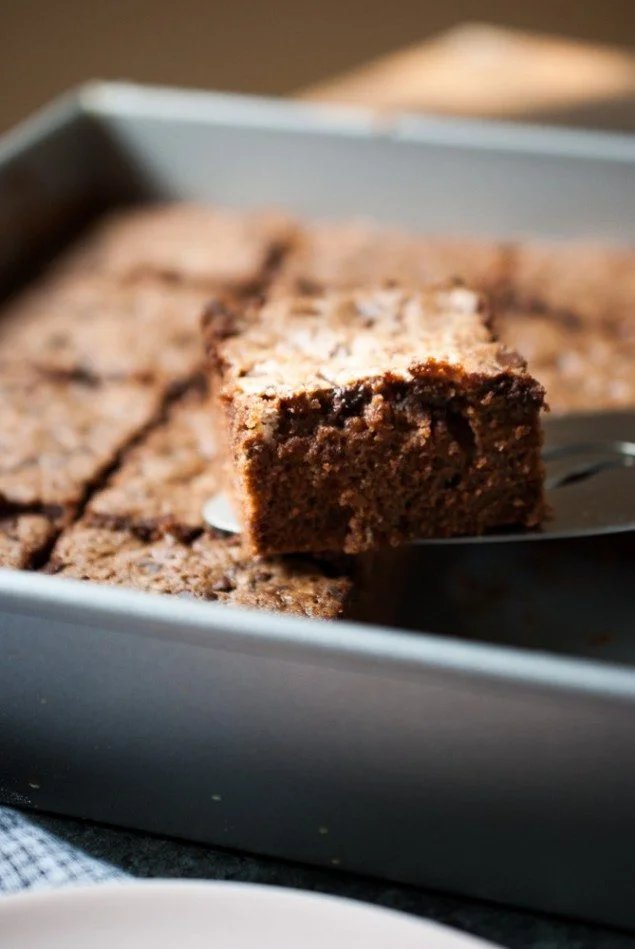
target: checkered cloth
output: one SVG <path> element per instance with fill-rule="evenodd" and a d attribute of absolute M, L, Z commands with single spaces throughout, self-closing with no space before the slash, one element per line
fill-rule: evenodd
<path fill-rule="evenodd" d="M 41 829 L 17 812 L 0 806 L 0 893 L 11 893 L 27 889 L 43 889 L 74 884 L 87 884 L 126 879 L 128 875 L 122 871 L 92 858 Z"/>

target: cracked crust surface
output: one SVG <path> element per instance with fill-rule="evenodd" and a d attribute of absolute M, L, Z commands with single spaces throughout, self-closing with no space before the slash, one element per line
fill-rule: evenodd
<path fill-rule="evenodd" d="M 208 294 L 201 289 L 178 286 L 164 286 L 155 281 L 145 280 L 133 285 L 116 286 L 97 276 L 76 275 L 59 281 L 48 281 L 17 300 L 5 310 L 0 326 L 0 360 L 20 361 L 51 372 L 90 376 L 99 379 L 134 379 L 159 383 L 167 387 L 177 385 L 192 376 L 201 365 L 202 353 L 199 323 Z"/>
<path fill-rule="evenodd" d="M 0 500 L 9 505 L 55 508 L 59 515 L 72 512 L 82 499 L 85 492 L 115 460 L 119 451 L 159 415 L 162 399 L 156 388 L 131 382 L 111 382 L 94 385 L 78 380 L 46 375 L 29 368 L 16 365 L 0 365 L 0 412 L 2 419 L 0 434 Z"/>

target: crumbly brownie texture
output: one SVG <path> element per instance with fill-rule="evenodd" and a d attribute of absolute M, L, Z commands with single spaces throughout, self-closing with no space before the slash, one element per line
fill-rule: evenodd
<path fill-rule="evenodd" d="M 184 203 L 175 203 L 128 209 L 101 221 L 86 242 L 84 251 L 77 258 L 77 265 L 119 280 L 130 280 L 149 275 L 169 281 L 184 282 L 243 293 L 260 289 L 293 239 L 296 225 L 284 213 L 273 211 L 245 212 Z"/>
<path fill-rule="evenodd" d="M 381 228 L 363 221 L 333 224 L 318 223 L 306 226 L 284 262 L 273 286 L 272 296 L 318 291 L 326 289 L 344 289 L 392 281 L 415 288 L 457 279 L 488 292 L 497 292 L 505 281 L 509 252 L 503 244 L 482 240 L 478 241 L 444 238 L 422 238 Z"/>
<path fill-rule="evenodd" d="M 479 296 L 464 287 L 430 292 L 411 292 L 400 289 L 340 292 L 270 302 L 257 313 L 237 314 L 218 304 L 209 307 L 204 321 L 221 426 L 231 462 L 231 485 L 248 549 L 259 554 L 329 550 L 356 553 L 421 537 L 478 534 L 500 526 L 536 526 L 544 514 L 539 416 L 545 392 L 526 372 L 521 358 L 492 341 Z"/>
<path fill-rule="evenodd" d="M 149 434 L 145 440 L 129 452 L 105 489 L 96 494 L 88 504 L 85 515 L 86 522 L 93 525 L 129 529 L 145 540 L 170 533 L 186 541 L 204 527 L 201 511 L 204 504 L 219 488 L 218 463 L 215 459 L 216 447 L 207 394 L 193 390 L 181 403 L 174 406 L 168 420 Z"/>
<path fill-rule="evenodd" d="M 551 410 L 558 413 L 581 411 L 620 409 L 635 405 L 635 339 L 619 338 L 605 328 L 586 324 L 572 316 L 565 319 L 560 313 L 541 313 L 515 312 L 507 314 L 500 326 L 500 338 L 505 344 L 522 353 L 527 360 L 530 370 L 544 385 Z"/>
<path fill-rule="evenodd" d="M 145 542 L 130 533 L 88 527 L 80 522 L 63 535 L 53 553 L 49 570 L 65 577 L 124 586 L 146 591 L 216 601 L 237 606 L 252 607 L 324 619 L 335 619 L 343 613 L 351 592 L 351 581 L 345 576 L 330 577 L 314 562 L 298 558 L 261 561 L 246 557 L 237 538 L 222 538 L 204 534 L 188 546 L 170 535 L 153 542 Z"/>
<path fill-rule="evenodd" d="M 62 518 L 73 512 L 82 499 L 85 492 L 115 460 L 119 451 L 159 414 L 162 399 L 156 388 L 131 382 L 113 382 L 93 385 L 77 380 L 49 376 L 19 365 L 0 365 L 0 504 L 47 508 L 43 513 Z"/>
<path fill-rule="evenodd" d="M 26 569 L 32 566 L 36 557 L 47 548 L 54 538 L 57 531 L 55 524 L 45 516 L 38 514 L 16 514 L 0 516 L 0 568 Z"/>
<path fill-rule="evenodd" d="M 208 531 L 202 519 L 202 504 L 219 488 L 219 462 L 212 430 L 212 418 L 208 393 L 196 388 L 173 406 L 168 419 L 128 452 L 107 486 L 91 498 L 80 524 L 65 534 L 58 544 L 53 559 L 54 569 L 66 575 L 153 591 L 332 619 L 353 605 L 351 564 L 327 564 L 303 558 L 259 560 L 246 556 L 238 539 Z M 366 602 L 356 595 L 355 605 Z M 362 582 L 356 582 L 357 593 Z"/>
<path fill-rule="evenodd" d="M 208 295 L 204 291 L 180 286 L 166 286 L 147 280 L 131 286 L 117 286 L 99 277 L 76 275 L 74 279 L 46 280 L 40 288 L 7 307 L 0 322 L 0 359 L 25 362 L 49 371 L 107 379 L 124 378 L 158 382 L 165 386 L 177 384 L 190 377 L 201 366 L 200 314 Z"/>

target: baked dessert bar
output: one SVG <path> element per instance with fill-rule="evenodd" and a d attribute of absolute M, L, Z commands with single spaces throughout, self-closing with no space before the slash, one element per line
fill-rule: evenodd
<path fill-rule="evenodd" d="M 155 382 L 167 388 L 178 386 L 188 379 L 201 367 L 200 314 L 209 293 L 197 288 L 165 285 L 149 280 L 138 281 L 134 286 L 113 284 L 97 276 L 76 274 L 71 277 L 49 278 L 5 308 L 0 323 L 0 360 L 25 363 L 53 372 L 99 379 L 134 379 L 146 382 Z"/>
<path fill-rule="evenodd" d="M 119 469 L 113 473 L 107 485 L 90 499 L 85 512 L 85 521 L 91 525 L 116 529 L 129 529 L 143 539 L 155 539 L 168 533 L 186 542 L 199 534 L 205 526 L 201 514 L 204 503 L 219 489 L 219 478 L 216 439 L 214 435 L 210 408 L 205 391 L 195 388 L 185 395 L 181 402 L 174 405 L 166 422 L 158 426 L 126 454 Z"/>
<path fill-rule="evenodd" d="M 548 242 L 528 241 L 515 245 L 510 268 L 510 291 L 508 305 L 512 312 L 532 312 L 552 315 L 558 322 L 566 324 L 567 320 L 590 327 L 599 327 L 613 332 L 618 336 L 635 337 L 635 257 L 634 250 L 587 242 Z"/>
<path fill-rule="evenodd" d="M 303 228 L 287 254 L 274 281 L 273 293 L 282 295 L 313 292 L 328 289 L 344 289 L 391 281 L 416 288 L 458 279 L 477 289 L 495 293 L 505 284 L 510 249 L 500 242 L 440 237 L 421 237 L 383 228 L 365 221 L 358 220 L 347 223 L 311 223 Z"/>
<path fill-rule="evenodd" d="M 170 534 L 153 541 L 144 541 L 130 531 L 117 531 L 88 526 L 80 521 L 62 535 L 53 552 L 49 571 L 65 577 L 128 587 L 140 590 L 218 602 L 238 606 L 266 609 L 315 618 L 334 619 L 345 613 L 352 593 L 352 582 L 345 573 L 330 575 L 316 562 L 309 559 L 289 558 L 260 561 L 246 556 L 237 538 L 224 538 L 205 533 L 187 545 Z"/>
<path fill-rule="evenodd" d="M 505 344 L 523 354 L 533 375 L 544 385 L 551 410 L 558 413 L 624 409 L 635 405 L 635 326 L 633 338 L 619 335 L 599 323 L 591 324 L 571 312 L 565 316 L 562 311 L 526 312 L 507 312 L 499 327 L 500 338 Z"/>
<path fill-rule="evenodd" d="M 463 286 L 432 290 L 364 289 L 276 299 L 263 305 L 232 309 L 218 300 L 207 309 L 204 322 L 218 422 L 229 460 L 228 481 L 249 551 L 261 554 L 330 550 L 358 553 L 423 537 L 477 534 L 507 526 L 536 527 L 544 514 L 539 416 L 545 392 L 526 371 L 523 360 L 493 340 L 483 298 Z"/>
<path fill-rule="evenodd" d="M 34 369 L 17 364 L 0 365 L 0 414 L 2 421 L 0 436 L 0 511 L 8 506 L 15 513 L 28 507 L 28 513 L 41 513 L 52 519 L 64 520 L 74 514 L 87 491 L 116 460 L 119 452 L 160 414 L 162 396 L 156 388 L 135 382 L 89 382 L 79 379 L 43 374 Z"/>
<path fill-rule="evenodd" d="M 166 282 L 184 283 L 242 294 L 258 291 L 269 278 L 287 248 L 294 239 L 296 226 L 291 218 L 279 211 L 242 211 L 181 202 L 176 203 L 145 205 L 115 213 L 100 221 L 75 254 L 67 258 L 65 266 L 71 270 L 83 269 L 106 276 L 113 281 L 131 281 L 147 277 L 158 278 Z"/>

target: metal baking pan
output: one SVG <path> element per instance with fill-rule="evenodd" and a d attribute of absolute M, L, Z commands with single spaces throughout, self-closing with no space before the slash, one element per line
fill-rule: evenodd
<path fill-rule="evenodd" d="M 0 799 L 19 804 L 453 891 L 635 928 L 631 864 L 635 850 L 635 605 L 633 601 L 635 539 L 626 534 L 616 539 L 492 547 L 412 548 L 397 554 L 399 616 L 393 629 L 347 623 L 327 624 L 93 586 L 32 574 L 0 571 Z M 206 199 L 237 205 L 279 204 L 306 215 L 364 215 L 429 231 L 495 235 L 591 236 L 626 241 L 635 237 L 635 138 L 406 117 L 384 127 L 365 114 L 230 96 L 96 84 L 63 100 L 2 141 L 0 156 L 0 279 L 6 289 L 27 275 L 28 265 L 57 246 L 102 206 L 152 197 Z"/>

